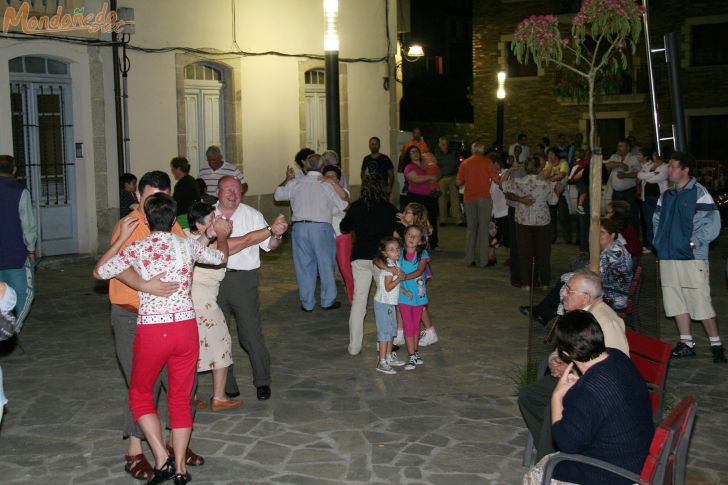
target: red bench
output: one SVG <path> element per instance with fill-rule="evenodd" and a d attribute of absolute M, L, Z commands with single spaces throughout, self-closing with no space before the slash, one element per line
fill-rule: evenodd
<path fill-rule="evenodd" d="M 542 485 L 549 485 L 555 468 L 559 462 L 566 461 L 579 462 L 603 469 L 642 485 L 684 484 L 689 443 L 692 434 L 697 407 L 695 400 L 692 396 L 685 396 L 671 413 L 657 428 L 650 445 L 649 452 L 642 469 L 639 475 L 601 460 L 580 455 L 560 453 L 553 454 L 545 464 Z"/>
<path fill-rule="evenodd" d="M 658 423 L 662 418 L 662 411 L 667 373 L 670 357 L 671 348 L 669 343 L 660 340 L 627 328 L 625 331 L 630 351 L 630 357 L 645 381 L 649 390 L 653 414 Z"/>
<path fill-rule="evenodd" d="M 626 309 L 615 312 L 623 319 L 625 324 L 635 330 L 639 330 L 639 321 L 637 311 L 641 292 L 643 267 L 639 264 L 635 268 L 629 291 Z"/>

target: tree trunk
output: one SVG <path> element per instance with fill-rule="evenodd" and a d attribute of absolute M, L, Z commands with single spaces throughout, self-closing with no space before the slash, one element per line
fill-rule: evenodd
<path fill-rule="evenodd" d="M 590 149 L 592 154 L 590 164 L 590 182 L 591 184 L 589 197 L 590 205 L 590 238 L 589 242 L 590 262 L 590 269 L 596 272 L 599 272 L 599 261 L 600 251 L 599 240 L 601 209 L 602 181 L 602 162 L 603 158 L 601 148 L 597 150 L 596 143 L 596 122 L 594 110 L 594 94 L 595 74 L 597 73 L 591 72 L 588 79 L 589 97 L 590 135 L 589 133 Z"/>

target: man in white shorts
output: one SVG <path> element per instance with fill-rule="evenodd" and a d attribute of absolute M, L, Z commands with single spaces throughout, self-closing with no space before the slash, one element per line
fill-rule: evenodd
<path fill-rule="evenodd" d="M 714 363 L 727 363 L 719 332 L 710 295 L 709 266 L 708 255 L 710 242 L 719 235 L 721 227 L 720 214 L 711 195 L 690 173 L 695 164 L 694 156 L 684 152 L 676 152 L 671 155 L 668 167 L 668 178 L 674 185 L 660 196 L 653 219 L 654 227 L 654 246 L 660 266 L 664 306 L 667 317 L 674 317 L 680 334 L 680 340 L 671 353 L 671 358 L 692 357 L 696 354 L 691 328 L 692 320 L 701 320 L 708 335 Z"/>

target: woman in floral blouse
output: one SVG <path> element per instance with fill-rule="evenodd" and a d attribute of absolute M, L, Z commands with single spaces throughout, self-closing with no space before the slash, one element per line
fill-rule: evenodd
<path fill-rule="evenodd" d="M 558 182 L 547 181 L 543 179 L 539 158 L 534 156 L 528 159 L 525 163 L 526 176 L 519 178 L 508 178 L 503 184 L 503 191 L 510 194 L 512 200 L 518 202 L 515 213 L 517 245 L 521 264 L 522 281 L 527 285 L 532 281 L 531 274 L 531 260 L 535 257 L 535 274 L 533 280 L 537 286 L 548 287 L 550 279 L 550 260 L 552 233 L 550 224 L 551 218 L 548 204 L 555 204 L 563 190 L 563 185 Z M 529 289 L 528 285 L 523 289 Z"/>
<path fill-rule="evenodd" d="M 186 452 L 191 434 L 192 416 L 189 403 L 195 379 L 195 368 L 199 352 L 197 324 L 191 297 L 192 270 L 195 262 L 217 265 L 226 262 L 228 253 L 227 236 L 230 230 L 227 221 L 215 219 L 213 230 L 218 238 L 218 249 L 212 249 L 188 238 L 181 238 L 171 233 L 176 217 L 176 203 L 172 197 L 160 192 L 150 196 L 143 205 L 151 235 L 121 248 L 140 222 L 138 218 L 126 217 L 121 220 L 120 235 L 100 259 L 94 269 L 96 279 L 111 279 L 131 266 L 145 281 L 166 272 L 165 281 L 179 282 L 179 288 L 167 298 L 139 291 L 140 304 L 133 348 L 132 370 L 129 387 L 129 406 L 135 421 L 139 424 L 155 457 L 154 475 L 147 483 L 153 485 L 174 478 L 175 483 L 186 484 L 191 478 L 186 469 Z M 161 425 L 154 402 L 154 385 L 164 367 L 168 374 L 168 405 L 174 448 L 174 459 L 170 455 L 163 441 Z M 205 242 L 212 237 L 205 233 Z"/>
<path fill-rule="evenodd" d="M 601 223 L 599 241 L 601 250 L 599 263 L 604 293 L 603 300 L 616 310 L 626 309 L 629 291 L 633 275 L 632 258 L 619 237 L 619 230 L 616 222 L 612 219 L 602 218 Z"/>

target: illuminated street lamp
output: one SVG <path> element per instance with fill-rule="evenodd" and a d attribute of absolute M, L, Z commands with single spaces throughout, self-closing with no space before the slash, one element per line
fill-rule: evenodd
<path fill-rule="evenodd" d="M 505 87 L 506 73 L 503 71 L 499 71 L 497 75 L 498 86 L 496 94 L 497 98 L 497 113 L 496 136 L 496 142 L 501 149 L 503 148 L 504 124 L 504 105 L 506 94 Z"/>
<path fill-rule="evenodd" d="M 339 7 L 338 0 L 323 0 L 323 8 L 325 20 L 325 35 L 324 40 L 325 62 L 326 115 L 327 149 L 335 151 L 341 160 L 340 139 L 339 83 L 339 38 L 337 28 L 338 11 Z"/>
<path fill-rule="evenodd" d="M 418 59 L 424 57 L 424 51 L 422 46 L 417 44 L 413 44 L 408 48 L 406 56 L 409 60 L 413 61 Z"/>

